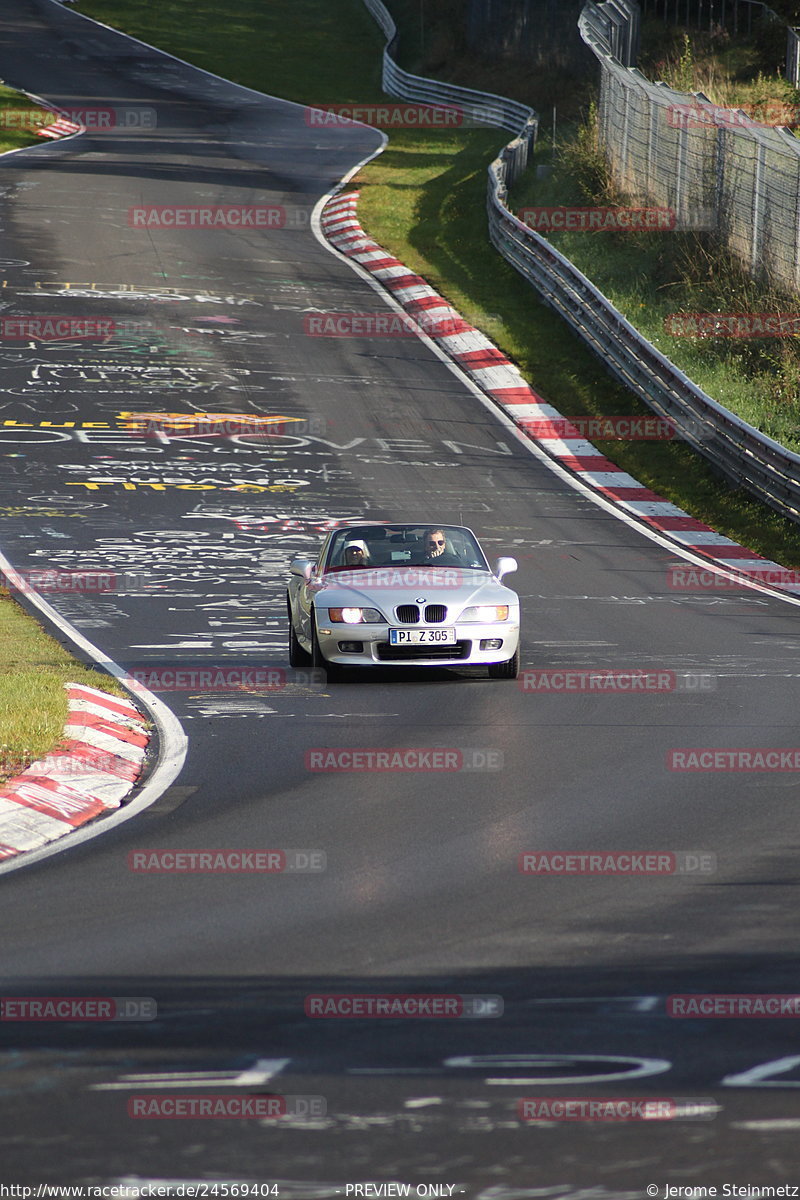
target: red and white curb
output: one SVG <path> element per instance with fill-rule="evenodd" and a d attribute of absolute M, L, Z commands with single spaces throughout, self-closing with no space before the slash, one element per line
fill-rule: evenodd
<path fill-rule="evenodd" d="M 573 428 L 558 410 L 540 397 L 506 356 L 484 334 L 465 321 L 425 280 L 411 271 L 365 233 L 357 219 L 358 191 L 334 196 L 323 208 L 320 223 L 324 236 L 340 252 L 367 270 L 411 317 L 421 321 L 421 330 L 489 396 L 533 442 L 600 496 L 680 548 L 708 561 L 710 566 L 753 579 L 754 584 L 800 595 L 800 581 L 794 583 L 795 573 L 718 533 L 648 488 L 610 461 L 574 429 L 575 437 L 567 436 Z M 531 432 L 532 427 L 541 431 L 543 422 L 551 424 L 559 433 L 546 437 Z"/>
<path fill-rule="evenodd" d="M 65 118 L 59 118 L 53 124 L 37 129 L 37 136 L 55 139 L 75 134 L 83 131 L 83 126 L 70 121 Z"/>
<path fill-rule="evenodd" d="M 41 97 L 21 89 L 22 94 L 52 115 L 53 121 L 49 124 L 36 129 L 36 135 L 54 142 L 63 139 L 70 139 L 86 132 L 86 128 L 82 124 L 71 121 L 62 111 L 52 108 L 49 102 Z M 35 142 L 33 144 L 6 151 L 0 154 L 2 160 L 34 150 L 38 153 Z"/>
<path fill-rule="evenodd" d="M 63 739 L 46 758 L 34 763 L 18 776 L 0 786 L 0 861 L 44 846 L 108 811 L 118 808 L 141 774 L 150 737 L 146 718 L 127 700 L 81 684 L 65 684 L 68 693 L 69 711 Z"/>

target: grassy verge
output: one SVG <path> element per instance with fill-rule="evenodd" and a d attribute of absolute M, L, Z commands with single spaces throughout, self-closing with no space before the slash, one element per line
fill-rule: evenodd
<path fill-rule="evenodd" d="M 41 144 L 43 140 L 36 133 L 36 127 L 52 124 L 53 114 L 30 101 L 26 95 L 0 84 L 0 154 L 34 144 Z"/>
<path fill-rule="evenodd" d="M 711 235 L 671 232 L 615 234 L 578 232 L 550 233 L 549 240 L 577 266 L 648 339 L 712 397 L 790 449 L 800 452 L 800 342 L 799 338 L 692 337 L 673 332 L 675 314 L 706 313 L 797 313 L 798 296 L 752 279 L 733 258 L 715 245 Z M 552 176 L 537 180 L 530 172 L 511 193 L 510 205 L 515 212 L 528 205 L 625 203 L 626 198 L 602 186 L 582 188 L 580 176 L 586 174 L 585 144 L 588 130 L 563 146 Z"/>
<path fill-rule="evenodd" d="M 373 19 L 359 0 L 237 0 L 235 5 L 221 5 L 218 0 L 167 0 L 155 6 L 151 0 L 79 0 L 76 10 L 236 83 L 302 103 L 352 103 L 383 98 L 380 85 L 382 35 Z"/>
<path fill-rule="evenodd" d="M 724 107 L 742 107 L 756 119 L 772 124 L 796 124 L 799 93 L 783 76 L 786 44 L 786 29 L 780 22 L 756 22 L 751 37 L 733 35 L 718 25 L 713 31 L 683 28 L 651 17 L 643 22 L 639 67 L 648 78 L 662 81 L 679 91 L 704 93 L 714 104 Z"/>
<path fill-rule="evenodd" d="M 12 599 L 6 589 L 0 587 L 0 782 L 12 776 L 35 760 L 45 755 L 62 736 L 68 709 L 64 682 L 78 682 L 120 695 L 126 695 L 124 689 L 113 679 L 81 665 Z"/>

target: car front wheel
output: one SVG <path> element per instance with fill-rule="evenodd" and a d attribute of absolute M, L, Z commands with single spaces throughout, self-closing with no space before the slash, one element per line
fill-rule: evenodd
<path fill-rule="evenodd" d="M 311 645 L 312 643 L 311 658 L 313 667 L 318 668 L 327 668 L 327 663 L 322 653 L 317 636 L 316 621 L 315 615 L 312 610 L 311 619 Z"/>
<path fill-rule="evenodd" d="M 311 656 L 302 646 L 297 637 L 292 617 L 291 608 L 287 600 L 289 627 L 289 660 L 290 666 L 294 668 L 307 667 L 311 662 Z"/>
<path fill-rule="evenodd" d="M 520 659 L 519 646 L 512 658 L 504 662 L 489 664 L 488 669 L 489 677 L 499 679 L 516 679 L 519 672 Z"/>

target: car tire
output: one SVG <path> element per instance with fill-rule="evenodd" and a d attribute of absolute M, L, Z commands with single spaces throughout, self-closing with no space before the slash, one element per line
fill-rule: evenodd
<path fill-rule="evenodd" d="M 311 618 L 311 659 L 313 668 L 325 668 L 327 664 L 320 647 L 317 635 L 315 614 L 312 609 Z"/>
<path fill-rule="evenodd" d="M 512 658 L 504 662 L 488 664 L 488 673 L 490 678 L 503 679 L 516 679 L 519 673 L 520 659 L 519 646 Z"/>
<path fill-rule="evenodd" d="M 292 617 L 291 607 L 287 598 L 287 603 L 289 626 L 289 644 L 288 653 L 290 666 L 294 668 L 299 668 L 308 667 L 311 663 L 311 656 L 302 646 L 297 637 Z"/>

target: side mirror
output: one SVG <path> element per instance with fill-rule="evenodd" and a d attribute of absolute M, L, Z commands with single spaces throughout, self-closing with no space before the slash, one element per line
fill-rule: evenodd
<path fill-rule="evenodd" d="M 292 560 L 290 564 L 290 573 L 301 577 L 307 582 L 309 581 L 315 565 L 315 561 L 305 558 L 299 557 Z"/>
<path fill-rule="evenodd" d="M 518 564 L 516 559 L 512 557 L 501 557 L 497 559 L 495 567 L 495 574 L 498 579 L 502 578 L 505 574 L 518 571 Z"/>

